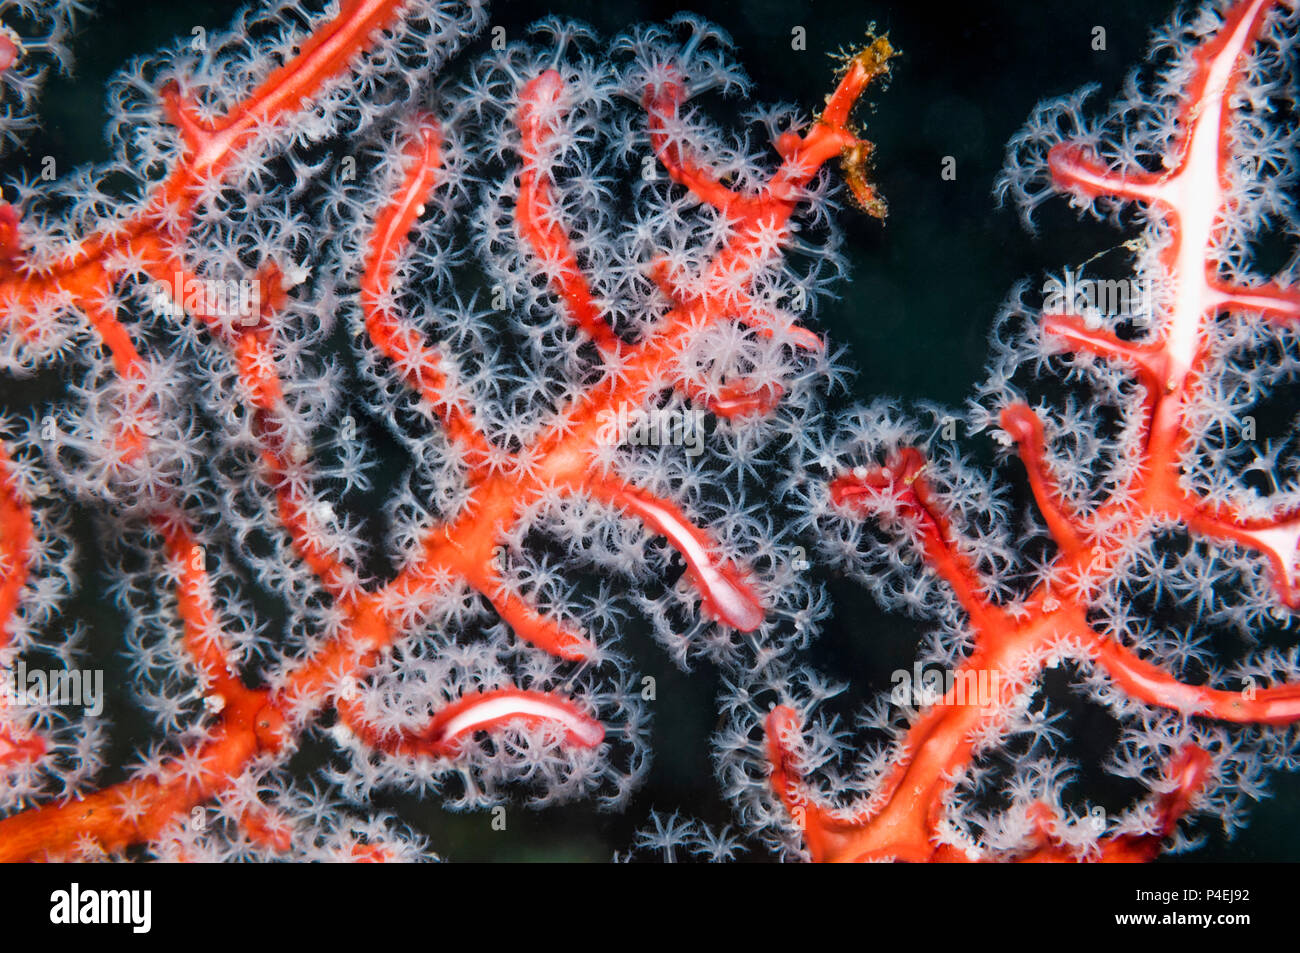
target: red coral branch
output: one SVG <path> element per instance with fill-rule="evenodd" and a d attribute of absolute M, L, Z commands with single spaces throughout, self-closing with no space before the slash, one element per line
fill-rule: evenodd
<path fill-rule="evenodd" d="M 1285 684 L 1246 693 L 1188 685 L 1089 627 L 1088 601 L 1097 581 L 1116 566 L 1129 535 L 1106 527 L 1147 527 L 1158 521 L 1179 521 L 1194 533 L 1233 542 L 1268 557 L 1281 602 L 1298 607 L 1296 579 L 1300 521 L 1293 513 L 1265 521 L 1246 519 L 1228 505 L 1212 505 L 1183 487 L 1180 460 L 1192 449 L 1187 418 L 1203 383 L 1198 373 L 1214 344 L 1208 325 L 1224 309 L 1244 310 L 1279 320 L 1293 320 L 1300 306 L 1300 291 L 1273 283 L 1255 288 L 1229 286 L 1216 278 L 1224 209 L 1231 201 L 1229 123 L 1239 82 L 1272 2 L 1248 0 L 1230 8 L 1219 31 L 1196 51 L 1182 106 L 1179 137 L 1172 150 L 1179 160 L 1161 173 L 1117 172 L 1074 143 L 1058 144 L 1048 154 L 1055 189 L 1091 199 L 1103 197 L 1144 203 L 1169 233 L 1158 264 L 1171 289 L 1156 337 L 1136 344 L 1088 327 L 1077 315 L 1042 314 L 1040 327 L 1066 350 L 1126 364 L 1146 387 L 1144 432 L 1134 442 L 1141 456 L 1121 494 L 1086 517 L 1070 511 L 1050 470 L 1042 421 L 1026 404 L 1009 405 L 1001 414 L 1002 428 L 1018 447 L 1036 503 L 1057 546 L 1049 578 L 1013 609 L 1000 607 L 982 592 L 979 573 L 960 555 L 957 532 L 933 500 L 921 451 L 907 447 L 880 468 L 861 467 L 830 482 L 830 499 L 843 513 L 904 522 L 929 567 L 947 583 L 968 617 L 975 647 L 955 675 L 988 671 L 1000 676 L 1001 695 L 981 705 L 955 704 L 951 694 L 918 715 L 897 747 L 894 763 L 865 809 L 836 811 L 814 804 L 797 767 L 801 717 L 792 707 L 777 707 L 767 720 L 771 783 L 803 834 L 805 848 L 814 860 L 965 860 L 937 836 L 947 793 L 974 755 L 973 738 L 995 732 L 1009 714 L 1008 698 L 1035 679 L 1049 659 L 1068 654 L 1101 667 L 1125 695 L 1171 711 L 1237 723 L 1290 724 L 1300 719 L 1300 685 Z M 1209 754 L 1189 746 L 1167 765 L 1173 789 L 1153 806 L 1160 820 L 1154 835 L 1102 837 L 1089 857 L 1110 860 L 1150 859 L 1214 771 Z M 1058 820 L 1044 804 L 1032 817 L 1034 846 L 1013 856 L 1024 861 L 1080 859 L 1080 852 L 1056 838 Z M 1076 580 L 1069 594 L 1054 591 L 1050 580 Z M 972 849 L 975 860 L 1006 856 Z"/>
<path fill-rule="evenodd" d="M 437 713 L 420 732 L 383 732 L 367 723 L 356 701 L 339 700 L 337 707 L 346 724 L 360 735 L 368 745 L 391 754 L 438 757 L 454 754 L 461 743 L 476 731 L 491 731 L 496 727 L 520 722 L 552 725 L 563 732 L 567 743 L 580 747 L 596 747 L 605 737 L 604 727 L 564 699 L 544 693 L 505 689 L 465 696 Z"/>
<path fill-rule="evenodd" d="M 30 508 L 17 486 L 12 461 L 0 450 L 0 652 L 8 647 L 13 636 L 12 627 L 22 591 L 27 582 L 35 537 Z M 0 692 L 0 768 L 18 761 L 31 761 L 43 754 L 45 747 L 41 739 L 23 732 L 6 717 L 6 709 L 9 705 L 8 691 Z"/>
<path fill-rule="evenodd" d="M 545 71 L 522 85 L 517 123 L 521 137 L 517 224 L 568 317 L 607 354 L 606 375 L 559 410 L 532 444 L 512 454 L 494 446 L 450 387 L 445 361 L 395 309 L 394 284 L 409 232 L 442 184 L 441 134 L 431 117 L 416 117 L 401 153 L 402 180 L 371 226 L 359 290 L 366 334 L 463 452 L 469 500 L 451 522 L 428 528 L 413 559 L 390 582 L 368 592 L 320 535 L 305 467 L 307 449 L 288 444 L 279 426 L 286 400 L 271 341 L 276 312 L 289 295 L 279 267 L 267 262 L 259 276 L 274 292 L 251 324 L 235 328 L 191 305 L 186 310 L 230 355 L 250 407 L 267 479 L 275 493 L 280 523 L 298 556 L 336 601 L 340 621 L 328 636 L 291 666 L 273 688 L 248 688 L 230 661 L 200 546 L 184 513 L 170 500 L 157 501 L 154 523 L 175 573 L 184 642 L 216 719 L 199 748 L 166 760 L 154 777 L 137 777 L 71 803 L 39 807 L 0 821 L 0 860 L 60 857 L 91 844 L 109 852 L 156 838 L 194 806 L 226 791 L 254 759 L 283 757 L 314 714 L 332 705 L 362 741 L 389 754 L 450 757 L 470 734 L 512 724 L 555 725 L 573 746 L 594 747 L 604 739 L 604 728 L 562 695 L 505 688 L 464 696 L 436 713 L 420 732 L 391 734 L 370 721 L 345 691 L 413 626 L 413 605 L 459 579 L 480 592 L 519 638 L 563 660 L 586 661 L 598 651 L 588 638 L 505 588 L 496 565 L 498 547 L 530 504 L 546 493 L 583 494 L 615 505 L 681 552 L 707 614 L 742 632 L 755 630 L 765 611 L 745 568 L 721 561 L 715 540 L 670 500 L 596 472 L 601 417 L 612 408 L 646 406 L 664 390 L 687 336 L 714 321 L 757 320 L 748 282 L 756 266 L 779 251 L 767 238 L 783 231 L 808 182 L 828 158 L 867 146 L 848 129 L 851 106 L 888 58 L 877 49 L 874 59 L 854 60 L 818 123 L 804 136 L 782 138 L 782 163 L 759 195 L 743 196 L 724 190 L 738 215 L 732 238 L 705 267 L 704 294 L 677 303 L 641 341 L 624 346 L 601 315 L 555 202 L 541 157 L 551 147 L 549 119 L 569 95 L 556 71 Z M 75 305 L 96 329 L 124 379 L 142 374 L 131 334 L 104 303 L 125 262 L 135 262 L 160 281 L 179 275 L 174 295 L 181 306 L 188 272 L 179 254 L 200 188 L 220 180 L 242 150 L 347 72 L 349 62 L 397 17 L 402 4 L 393 0 L 350 0 L 249 96 L 216 122 L 203 121 L 178 84 L 161 90 L 163 106 L 185 143 L 185 153 L 136 217 L 112 230 L 88 236 L 55 267 L 33 274 L 18 252 L 12 210 L 0 209 L 0 306 L 19 319 L 55 299 Z M 711 402 L 718 413 L 764 412 L 780 398 L 780 391 L 746 392 L 743 387 L 725 391 Z M 22 502 L 5 484 L 0 513 L 9 553 L 21 557 Z M 240 821 L 250 837 L 283 851 L 291 838 L 275 821 L 252 809 Z M 647 93 L 652 131 L 662 110 L 676 110 L 681 94 L 669 86 Z M 705 188 L 702 168 L 686 173 L 671 148 L 660 159 L 690 188 Z M 10 612 L 21 576 L 14 573 L 0 590 L 0 609 Z M 126 456 L 144 451 L 148 435 L 132 435 Z"/>

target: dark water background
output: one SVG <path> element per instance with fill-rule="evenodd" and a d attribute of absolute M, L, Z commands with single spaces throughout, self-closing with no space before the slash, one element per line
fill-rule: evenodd
<path fill-rule="evenodd" d="M 730 31 L 760 101 L 784 100 L 816 105 L 832 85 L 828 52 L 858 40 L 872 21 L 903 51 L 888 91 L 874 91 L 866 136 L 877 143 L 877 180 L 891 207 L 886 226 L 856 214 L 843 216 L 852 275 L 836 305 L 822 312 L 821 330 L 851 350 L 851 361 L 861 371 L 852 387 L 859 399 L 884 394 L 960 405 L 982 373 L 991 318 L 1015 281 L 1086 258 L 1129 237 L 1102 225 L 1077 222 L 1058 200 L 1045 212 L 1038 239 L 1023 232 L 1011 211 L 997 209 L 989 192 L 1008 137 L 1017 130 L 1037 100 L 1097 81 L 1103 102 L 1144 54 L 1149 29 L 1171 12 L 1164 0 L 1102 0 L 1092 3 L 995 1 L 946 7 L 926 3 L 703 0 L 687 6 Z M 708 736 L 716 721 L 717 674 L 706 667 L 684 677 L 649 640 L 628 639 L 625 648 L 658 683 L 654 733 L 655 764 L 649 782 L 624 815 L 599 815 L 584 804 L 541 812 L 511 811 L 507 832 L 492 832 L 487 814 L 456 815 L 400 797 L 387 803 L 428 834 L 437 850 L 451 859 L 604 859 L 627 846 L 651 805 L 726 822 L 710 766 Z M 125 60 L 199 27 L 223 28 L 239 3 L 117 0 L 105 4 L 78 41 L 76 81 L 56 81 L 46 97 L 44 132 L 6 163 L 5 174 L 52 154 L 62 167 L 103 157 L 103 80 Z M 1300 800 L 1300 777 L 1275 777 L 1275 797 L 1256 809 L 1252 825 L 1230 843 L 1216 841 L 1187 860 L 1300 860 L 1300 837 L 1293 823 Z M 906 621 L 877 614 L 860 590 L 831 581 L 837 609 L 821 640 L 877 668 L 873 645 L 905 650 L 916 635 Z M 577 0 L 516 0 L 495 5 L 493 19 L 514 39 L 534 19 L 554 13 L 585 20 L 610 37 L 637 21 L 666 19 L 679 8 L 672 3 L 624 1 L 594 4 Z M 95 596 L 96 578 L 87 573 L 77 613 L 91 621 L 97 638 L 113 646 L 121 623 Z M 795 25 L 807 29 L 807 51 L 793 51 L 789 40 Z M 944 155 L 957 161 L 956 181 L 939 178 Z M 1092 30 L 1106 28 L 1107 50 L 1091 50 Z M 20 393 L 0 386 L 4 406 L 23 406 Z"/>

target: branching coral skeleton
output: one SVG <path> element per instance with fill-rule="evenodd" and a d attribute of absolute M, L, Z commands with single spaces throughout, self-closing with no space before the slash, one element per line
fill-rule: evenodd
<path fill-rule="evenodd" d="M 1157 562 L 1154 538 L 1171 527 L 1184 527 L 1193 537 L 1259 555 L 1268 565 L 1280 619 L 1300 608 L 1300 511 L 1294 492 L 1260 501 L 1239 489 L 1229 499 L 1203 491 L 1188 472 L 1187 460 L 1206 454 L 1203 428 L 1209 393 L 1234 371 L 1230 346 L 1235 322 L 1247 322 L 1245 334 L 1280 335 L 1293 353 L 1300 305 L 1293 269 L 1283 280 L 1261 281 L 1242 269 L 1230 275 L 1230 250 L 1258 225 L 1249 191 L 1257 187 L 1248 171 L 1279 166 L 1294 185 L 1294 141 L 1250 142 L 1249 129 L 1258 116 L 1262 63 L 1275 68 L 1294 54 L 1295 13 L 1284 5 L 1255 0 L 1231 5 L 1215 23 L 1212 11 L 1202 13 L 1194 28 L 1174 26 L 1175 62 L 1162 77 L 1164 114 L 1145 126 L 1147 152 L 1163 168 L 1145 172 L 1138 158 L 1101 139 L 1107 133 L 1132 131 L 1137 105 L 1120 103 L 1113 113 L 1130 129 L 1088 125 L 1078 119 L 1077 104 L 1046 104 L 1012 150 L 1001 188 L 1030 212 L 1042 196 L 1031 191 L 1037 175 L 1050 174 L 1050 189 L 1071 196 L 1079 207 L 1136 203 L 1144 210 L 1148 246 L 1142 277 L 1160 288 L 1154 329 L 1104 327 L 1091 315 L 1045 312 L 1021 351 L 996 368 L 1003 383 L 988 394 L 998 404 L 995 435 L 1015 444 L 1039 515 L 1055 551 L 1039 582 L 1020 598 L 1004 601 L 990 595 L 987 565 L 971 557 L 977 541 L 962 539 L 970 504 L 954 504 L 961 477 L 935 473 L 935 465 L 915 446 L 896 447 L 880 463 L 862 462 L 830 481 L 825 506 L 849 520 L 870 519 L 903 536 L 930 572 L 945 584 L 962 615 L 970 646 L 954 670 L 959 683 L 973 674 L 1000 686 L 998 697 L 960 702 L 951 689 L 941 702 L 916 713 L 896 737 L 889 768 L 874 779 L 868 806 L 855 810 L 827 807 L 811 794 L 801 777 L 800 713 L 790 705 L 779 705 L 766 717 L 773 786 L 802 830 L 807 852 L 815 860 L 1149 860 L 1215 776 L 1225 769 L 1222 751 L 1213 755 L 1194 739 L 1168 749 L 1137 829 L 1104 826 L 1089 835 L 1087 818 L 1065 819 L 1058 792 L 1014 806 L 1015 821 L 983 819 L 986 834 L 1000 824 L 1020 826 L 1016 835 L 980 839 L 952 823 L 954 790 L 974 763 L 1013 732 L 1040 675 L 1067 658 L 1090 669 L 1106 682 L 1105 692 L 1175 713 L 1186 719 L 1287 727 L 1300 719 L 1300 674 L 1292 669 L 1263 687 L 1223 689 L 1188 683 L 1112 633 L 1098 630 L 1094 616 L 1107 588 Z M 1128 407 L 1104 499 L 1084 502 L 1057 480 L 1057 466 L 1088 470 L 1095 481 L 1106 462 L 1051 451 L 1043 416 L 1004 384 L 1014 363 L 1076 357 L 1073 367 L 1086 379 L 1119 370 Z M 1079 132 L 1080 142 L 1061 137 L 1063 126 Z"/>
<path fill-rule="evenodd" d="M 198 88 L 180 56 L 140 82 L 144 111 L 171 140 L 134 211 L 111 221 L 29 233 L 31 217 L 9 208 L 0 294 L 11 363 L 21 370 L 59 356 L 78 338 L 112 358 L 95 370 L 113 400 L 89 440 L 106 478 L 80 488 L 121 506 L 124 532 L 144 524 L 174 589 L 165 639 L 192 672 L 207 721 L 175 755 L 151 756 L 126 780 L 89 794 L 63 776 L 66 741 L 14 708 L 0 720 L 0 765 L 38 800 L 41 772 L 63 785 L 62 797 L 0 820 L 0 859 L 112 854 L 141 843 L 163 856 L 230 856 L 222 851 L 403 857 L 420 848 L 373 829 L 350 836 L 339 819 L 306 831 L 310 807 L 266 779 L 328 708 L 338 713 L 333 737 L 354 752 L 365 790 L 376 754 L 410 786 L 426 785 L 431 772 L 463 772 L 466 804 L 490 802 L 497 774 L 532 776 L 545 800 L 593 790 L 611 776 L 615 804 L 642 771 L 640 712 L 630 709 L 620 662 L 571 619 L 542 566 L 532 597 L 502 564 L 540 513 L 562 511 L 561 533 L 594 506 L 600 532 L 623 534 L 630 519 L 680 553 L 689 585 L 670 597 L 726 631 L 757 632 L 771 606 L 760 579 L 698 520 L 699 507 L 660 477 L 641 482 L 597 438 L 602 416 L 612 408 L 658 406 L 666 390 L 739 422 L 769 413 L 790 385 L 766 367 L 754 376 L 717 361 L 712 379 L 692 376 L 686 362 L 714 326 L 740 321 L 769 352 L 820 359 L 821 341 L 775 309 L 789 220 L 801 204 L 821 201 L 818 172 L 827 161 L 866 146 L 849 127 L 853 105 L 890 58 L 883 39 L 850 61 L 818 120 L 779 135 L 775 167 L 745 188 L 725 185 L 695 156 L 696 118 L 683 111 L 694 94 L 741 82 L 707 24 L 678 20 L 692 37 L 679 49 L 662 30 L 627 37 L 625 75 L 615 75 L 579 51 L 591 38 L 576 26 L 548 22 L 554 52 L 511 48 L 471 78 L 447 130 L 434 113 L 383 109 L 349 97 L 348 84 L 390 82 L 445 57 L 484 23 L 478 5 L 355 0 L 315 16 L 282 4 L 278 22 L 307 18 L 309 33 L 285 28 L 275 57 L 233 38 L 225 51 L 248 91 L 224 102 L 212 67 Z M 300 353 L 353 281 L 353 328 L 390 420 L 409 412 L 443 438 L 413 437 L 425 459 L 441 455 L 428 478 L 461 487 L 447 518 L 408 492 L 402 500 L 419 514 L 407 526 L 397 574 L 373 584 L 320 488 L 328 482 L 313 461 L 312 412 Z M 483 155 L 518 165 L 505 181 L 512 237 L 488 221 L 486 245 L 516 248 L 518 293 L 549 314 L 532 339 L 551 349 L 536 370 L 545 401 L 529 431 L 491 421 L 449 349 L 428 340 L 428 310 L 447 303 L 410 297 L 415 271 L 430 264 L 435 274 L 418 288 L 434 296 L 458 253 L 421 244 L 456 227 L 451 213 L 469 186 L 470 130 L 490 98 L 502 121 Z M 231 640 L 230 610 L 208 565 L 219 541 L 196 513 L 223 490 L 195 492 L 190 483 L 201 462 L 166 425 L 180 383 L 138 343 L 159 326 L 121 320 L 125 310 L 174 277 L 173 335 L 212 371 L 199 390 L 228 419 L 227 436 L 257 485 L 250 491 L 289 541 L 281 571 L 313 630 L 249 682 L 246 632 Z M 647 145 L 675 184 L 668 212 L 685 222 L 668 241 L 692 240 L 691 204 L 706 209 L 715 235 L 686 269 L 634 259 L 593 277 L 591 213 L 575 206 L 574 147 L 589 144 L 590 105 L 638 83 Z M 278 153 L 303 153 L 348 123 L 373 136 L 379 159 L 360 191 L 325 184 L 324 217 L 339 217 L 341 273 L 311 283 L 291 205 L 260 218 L 248 197 L 276 183 Z M 34 462 L 10 458 L 3 475 L 6 640 L 30 649 L 31 564 L 40 539 L 33 528 Z M 254 268 L 261 310 L 243 317 L 199 308 L 178 289 L 229 276 L 230 265 Z M 410 636 L 465 613 L 477 594 L 506 626 L 487 624 L 490 647 L 425 640 L 395 673 Z M 610 321 L 609 276 L 640 282 L 646 316 L 635 333 Z M 192 810 L 219 800 L 230 846 L 185 833 Z M 608 718 L 632 749 L 626 776 L 609 766 Z M 519 662 L 528 684 L 516 684 L 497 657 L 536 650 L 556 660 Z M 220 513 L 238 538 L 249 540 L 252 524 L 229 498 Z M 79 424 L 59 424 L 51 456 L 60 463 Z M 601 665 L 612 672 L 613 691 L 586 687 Z M 244 205 L 250 220 L 234 230 L 223 213 Z M 157 702 L 168 721 L 185 700 Z M 248 479 L 232 473 L 219 464 L 216 482 Z M 429 680 L 422 695 L 403 695 L 419 679 Z M 473 318 L 457 301 L 452 320 Z"/>
<path fill-rule="evenodd" d="M 1212 0 L 1158 32 L 1150 63 L 1101 119 L 1086 118 L 1087 92 L 1042 103 L 1010 145 L 997 190 L 1027 222 L 1051 195 L 1141 234 L 1124 242 L 1146 310 L 1107 313 L 1068 294 L 1036 306 L 1021 288 L 996 323 L 989 372 L 964 420 L 1019 455 L 1033 512 L 1018 523 L 1014 495 L 888 401 L 833 413 L 828 402 L 847 371 L 812 327 L 841 276 L 839 198 L 883 218 L 854 109 L 896 53 L 883 36 L 849 52 L 819 114 L 746 104 L 750 86 L 721 30 L 688 14 L 605 41 L 585 26 L 552 18 L 474 58 L 462 50 L 489 22 L 480 0 L 272 0 L 194 48 L 184 42 L 124 67 L 109 88 L 111 160 L 47 182 L 19 176 L 0 205 L 0 370 L 14 378 L 58 371 L 65 393 L 26 416 L 0 416 L 0 675 L 37 668 L 68 681 L 93 627 L 64 617 L 72 592 L 100 586 L 119 612 L 131 702 L 153 720 L 150 739 L 121 739 L 118 724 L 53 703 L 0 694 L 0 859 L 416 859 L 435 855 L 428 841 L 372 807 L 380 790 L 435 797 L 454 810 L 586 800 L 621 810 L 649 770 L 649 713 L 620 640 L 636 618 L 677 664 L 714 663 L 726 682 L 713 751 L 734 829 L 657 811 L 629 848 L 725 861 L 762 839 L 785 856 L 816 860 L 1142 860 L 1195 845 L 1210 817 L 1231 830 L 1272 772 L 1300 757 L 1300 652 L 1289 639 L 1300 603 L 1300 458 L 1287 436 L 1258 443 L 1243 421 L 1300 374 L 1295 128 L 1296 6 L 1283 0 Z M 878 696 L 850 718 L 836 712 L 844 689 L 804 662 L 830 605 L 807 555 L 865 585 L 881 604 L 937 624 L 916 648 L 915 675 L 938 674 L 942 692 Z M 0 91 L 17 105 L 0 122 L 0 148 L 28 135 L 43 73 L 68 61 L 67 38 L 87 4 L 18 0 L 22 15 L 0 33 Z M 1068 721 L 1054 690 L 1105 714 L 1116 740 L 1095 770 L 1126 785 L 1124 799 L 1080 789 Z M 712 432 L 688 448 L 684 424 L 643 440 L 608 422 L 705 415 Z M 94 521 L 94 560 L 69 524 L 74 505 Z M 307 781 L 293 759 L 312 745 L 327 751 Z M 135 764 L 105 764 L 114 743 L 134 743 Z M 1264 276 L 1270 241 L 1293 257 Z M 1078 287 L 1085 265 L 1051 287 Z"/>

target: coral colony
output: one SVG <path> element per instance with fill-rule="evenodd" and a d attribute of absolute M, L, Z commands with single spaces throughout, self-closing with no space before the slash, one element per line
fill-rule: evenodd
<path fill-rule="evenodd" d="M 648 772 L 650 712 L 625 642 L 646 628 L 679 665 L 705 659 L 724 674 L 716 774 L 735 816 L 727 830 L 656 812 L 628 848 L 634 856 L 730 858 L 744 849 L 813 860 L 1125 860 L 1195 846 L 1213 823 L 1234 829 L 1271 774 L 1299 757 L 1300 665 L 1291 622 L 1299 604 L 1300 476 L 1291 437 L 1265 438 L 1271 396 L 1300 370 L 1300 258 L 1267 274 L 1260 246 L 1296 237 L 1294 78 L 1298 12 L 1287 2 L 1218 3 L 1178 16 L 1156 36 L 1152 69 L 1103 114 L 1082 94 L 1043 103 L 1011 143 L 997 190 L 1026 220 L 1053 195 L 1125 229 L 1134 273 L 1101 290 L 1076 265 L 1016 293 L 996 322 L 988 375 L 964 415 L 967 430 L 1004 451 L 998 480 L 961 457 L 952 440 L 890 400 L 840 411 L 829 400 L 847 372 L 815 331 L 817 308 L 839 283 L 842 204 L 884 217 L 853 111 L 894 53 L 884 37 L 846 53 L 820 113 L 753 105 L 725 33 L 690 15 L 604 40 L 580 24 L 547 19 L 471 61 L 461 48 L 489 26 L 480 3 L 282 0 L 122 69 L 109 88 L 111 161 L 60 176 L 17 175 L 0 203 L 0 362 L 11 379 L 55 368 L 68 383 L 57 399 L 0 418 L 0 859 L 411 859 L 433 856 L 438 844 L 371 806 L 378 792 L 405 792 L 464 811 L 584 800 L 622 811 Z M 842 686 L 812 668 L 808 655 L 829 612 L 824 572 L 846 572 L 886 608 L 932 622 L 933 632 L 891 684 Z M 67 40 L 90 4 L 10 0 L 0 41 L 0 148 L 11 154 L 32 130 L 42 78 L 68 65 Z M 132 703 L 152 719 L 143 737 L 123 737 L 111 704 L 49 690 L 87 681 L 87 629 L 63 615 L 77 588 L 100 587 L 127 620 L 119 644 Z M 1103 761 L 1080 763 L 1056 709 L 1073 697 L 1105 712 L 1115 737 Z M 73 547 L 72 506 L 93 514 L 96 559 Z M 334 754 L 312 773 L 289 762 L 309 742 Z M 375 463 L 388 443 L 405 456 L 399 471 Z"/>

